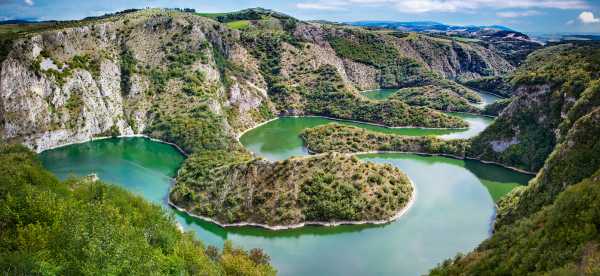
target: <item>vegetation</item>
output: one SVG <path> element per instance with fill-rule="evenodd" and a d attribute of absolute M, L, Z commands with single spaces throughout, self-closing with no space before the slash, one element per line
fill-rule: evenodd
<path fill-rule="evenodd" d="M 465 157 L 467 151 L 470 145 L 469 140 L 443 140 L 435 137 L 423 136 L 417 137 L 386 134 L 370 131 L 361 128 L 336 124 L 329 124 L 305 130 L 301 135 L 308 149 L 314 153 L 333 152 L 345 152 L 349 153 L 354 152 L 381 151 L 412 152 L 432 154 L 446 154 L 461 157 Z"/>
<path fill-rule="evenodd" d="M 170 196 L 172 202 L 194 214 L 210 217 L 222 223 L 252 222 L 273 226 L 294 224 L 309 221 L 322 221 L 326 222 L 339 221 L 384 220 L 393 216 L 407 204 L 412 192 L 412 188 L 407 177 L 397 169 L 389 165 L 379 165 L 360 161 L 356 158 L 335 153 L 304 158 L 294 158 L 273 163 L 258 159 L 242 158 L 219 151 L 219 155 L 202 153 L 192 156 L 179 172 L 176 184 Z"/>
<path fill-rule="evenodd" d="M 600 241 L 598 233 L 600 185 L 600 162 L 597 157 L 600 152 L 600 112 L 598 96 L 598 59 L 600 55 L 596 44 L 583 43 L 557 45 L 540 50 L 531 55 L 515 75 L 513 82 L 520 90 L 510 107 L 504 110 L 496 123 L 482 134 L 489 140 L 492 133 L 507 133 L 517 128 L 522 145 L 508 147 L 514 156 L 535 156 L 546 161 L 536 167 L 542 168 L 535 178 L 531 180 L 528 186 L 516 189 L 498 202 L 498 212 L 494 235 L 471 253 L 445 262 L 432 271 L 431 275 L 520 275 L 524 274 L 555 275 L 597 275 L 600 271 L 600 253 L 598 245 Z M 477 137 L 470 149 L 476 153 L 481 148 L 482 137 Z M 545 152 L 548 146 L 553 151 L 549 155 Z M 550 145 L 545 139 L 552 139 Z"/>
<path fill-rule="evenodd" d="M 484 108 L 481 112 L 482 114 L 492 116 L 498 116 L 512 101 L 511 97 L 508 99 L 502 99 L 495 102 L 484 107 Z"/>
<path fill-rule="evenodd" d="M 505 76 L 503 77 L 494 76 L 490 77 L 485 77 L 477 79 L 467 81 L 463 84 L 466 86 L 476 90 L 481 91 L 489 92 L 504 96 L 505 97 L 511 97 L 513 94 L 513 88 L 510 82 L 512 78 Z"/>
<path fill-rule="evenodd" d="M 10 275 L 91 275 L 142 274 L 197 275 L 274 275 L 275 271 L 268 263 L 268 257 L 258 249 L 248 252 L 234 247 L 227 241 L 221 254 L 214 247 L 208 250 L 190 233 L 183 233 L 179 231 L 172 216 L 167 214 L 162 207 L 152 204 L 120 188 L 87 178 L 77 178 L 61 182 L 41 167 L 34 153 L 21 146 L 0 144 L 0 234 L 0 271 Z"/>
<path fill-rule="evenodd" d="M 490 239 L 486 240 L 473 252 L 463 257 L 459 255 L 453 260 L 448 260 L 430 272 L 430 275 L 597 275 L 600 271 L 600 236 L 598 232 L 598 223 L 600 219 L 600 169 L 593 176 L 577 182 L 560 194 L 554 203 L 540 210 L 528 217 L 517 221 L 510 225 L 499 228 Z"/>
<path fill-rule="evenodd" d="M 595 138 L 600 137 L 600 109 L 596 108 L 593 112 L 579 119 L 571 129 L 563 142 L 558 145 L 546 161 L 543 168 L 538 175 L 530 184 L 528 188 L 515 194 L 501 202 L 498 214 L 498 225 L 504 225 L 531 214 L 545 206 L 551 204 L 566 187 L 592 175 L 600 165 L 600 161 L 597 157 L 600 152 L 600 141 Z"/>
<path fill-rule="evenodd" d="M 532 171 L 539 170 L 560 139 L 565 137 L 572 124 L 579 118 L 597 106 L 599 85 L 597 81 L 600 77 L 600 47 L 592 42 L 582 44 L 563 44 L 542 49 L 530 55 L 527 60 L 517 71 L 513 77 L 513 83 L 518 92 L 509 108 L 488 128 L 473 140 L 473 154 L 485 159 L 494 161 Z M 509 146 L 493 148 L 494 144 L 501 143 Z M 564 119 L 562 114 L 572 114 Z"/>
<path fill-rule="evenodd" d="M 373 66 L 380 70 L 379 81 L 379 85 L 384 88 L 389 88 L 418 86 L 427 84 L 438 77 L 432 72 L 427 70 L 419 63 L 412 59 L 401 56 L 396 48 L 385 42 L 385 37 L 371 32 L 355 30 L 345 30 L 347 36 L 331 35 L 328 36 L 328 40 L 331 45 L 339 56 Z"/>
<path fill-rule="evenodd" d="M 438 86 L 429 85 L 427 86 L 404 88 L 399 90 L 393 95 L 389 99 L 402 101 L 410 105 L 417 106 L 425 106 L 434 109 L 449 112 L 461 112 L 478 113 L 481 111 L 469 102 L 469 101 L 450 89 L 443 88 Z"/>
<path fill-rule="evenodd" d="M 460 127 L 467 127 L 466 122 L 459 118 L 440 113 L 432 109 L 424 107 L 413 107 L 401 101 L 396 100 L 382 101 L 373 101 L 363 99 L 358 95 L 345 89 L 343 85 L 340 77 L 335 68 L 331 66 L 322 66 L 311 75 L 306 77 L 305 82 L 308 90 L 301 90 L 300 93 L 304 94 L 306 98 L 306 111 L 310 114 L 327 116 L 344 119 L 355 120 L 380 124 L 388 126 L 415 126 L 445 128 Z"/>
<path fill-rule="evenodd" d="M 250 22 L 247 20 L 237 20 L 239 21 L 235 21 L 229 22 L 226 24 L 229 28 L 238 30 L 242 30 L 250 27 Z"/>

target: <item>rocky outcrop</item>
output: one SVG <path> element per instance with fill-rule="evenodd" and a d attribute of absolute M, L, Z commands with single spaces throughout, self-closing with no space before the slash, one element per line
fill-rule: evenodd
<path fill-rule="evenodd" d="M 39 49 L 43 49 L 44 45 L 56 37 L 46 36 L 48 40 L 41 36 L 35 36 L 21 42 L 17 47 L 18 51 L 13 51 L 3 63 L 0 82 L 0 89 L 3 105 L 3 136 L 8 139 L 15 139 L 36 150 L 41 151 L 59 145 L 82 141 L 113 128 L 123 135 L 131 135 L 133 131 L 126 121 L 123 111 L 123 102 L 120 89 L 120 75 L 119 66 L 109 59 L 101 59 L 100 64 L 100 74 L 95 77 L 88 71 L 77 69 L 73 70 L 71 76 L 65 79 L 61 85 L 50 79 L 44 73 L 44 69 L 40 72 L 31 71 L 27 61 L 34 62 L 40 55 Z"/>
<path fill-rule="evenodd" d="M 267 101 L 265 82 L 259 72 L 256 60 L 242 47 L 227 37 L 236 35 L 234 31 L 213 28 L 218 24 L 201 17 L 183 14 L 171 15 L 154 10 L 129 15 L 90 22 L 79 27 L 69 27 L 53 29 L 17 40 L 12 50 L 3 62 L 0 73 L 0 103 L 1 133 L 3 138 L 22 143 L 39 152 L 54 147 L 88 140 L 96 136 L 141 134 L 152 122 L 152 118 L 148 116 L 162 88 L 162 74 L 182 74 L 180 78 L 189 78 L 184 74 L 174 70 L 189 66 L 189 72 L 198 72 L 196 78 L 205 84 L 194 88 L 211 97 L 222 98 L 215 103 L 225 106 L 233 114 L 245 114 Z M 245 77 L 224 76 L 230 72 L 221 72 L 213 56 L 213 47 L 224 50 L 224 55 L 245 68 Z M 265 119 L 258 116 L 230 116 L 238 132 Z M 129 54 L 130 69 L 124 72 L 125 53 Z M 225 88 L 220 82 L 226 77 L 232 82 Z M 181 54 L 183 49 L 194 55 Z"/>

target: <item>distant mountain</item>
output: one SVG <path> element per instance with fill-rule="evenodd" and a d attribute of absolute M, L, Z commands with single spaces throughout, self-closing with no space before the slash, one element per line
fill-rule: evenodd
<path fill-rule="evenodd" d="M 488 48 L 492 47 L 514 65 L 518 65 L 527 55 L 541 46 L 541 43 L 533 40 L 527 35 L 504 26 L 495 25 L 489 26 L 477 26 L 473 25 L 467 26 L 461 26 L 449 25 L 437 22 L 431 21 L 399 22 L 395 21 L 360 21 L 344 23 L 354 26 L 358 26 L 368 28 L 380 28 L 394 30 L 401 32 L 413 32 L 426 33 L 432 35 L 440 35 L 465 38 L 476 41 Z"/>
<path fill-rule="evenodd" d="M 12 20 L 8 20 L 0 21 L 0 25 L 15 24 L 24 24 L 37 23 L 38 21 L 27 19 L 14 19 Z"/>
<path fill-rule="evenodd" d="M 600 41 L 600 33 L 531 33 L 527 35 L 529 35 L 533 40 L 542 42 L 543 43 L 561 42 L 568 41 Z"/>
<path fill-rule="evenodd" d="M 449 25 L 437 22 L 429 21 L 401 22 L 393 21 L 359 21 L 355 22 L 348 22 L 347 24 L 356 26 L 381 28 L 401 30 L 403 31 L 424 32 L 439 32 L 443 33 L 448 32 L 478 32 L 486 30 L 509 31 L 515 31 L 507 27 L 498 25 L 486 26 L 474 26 L 476 25 L 463 26 Z"/>

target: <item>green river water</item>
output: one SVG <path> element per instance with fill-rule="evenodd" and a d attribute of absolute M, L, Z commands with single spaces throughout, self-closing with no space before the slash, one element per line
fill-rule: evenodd
<path fill-rule="evenodd" d="M 403 217 L 388 225 L 370 226 L 306 227 L 282 231 L 272 231 L 249 227 L 224 229 L 217 226 L 172 210 L 165 203 L 172 180 L 184 158 L 177 150 L 168 145 L 141 138 L 119 138 L 102 140 L 68 146 L 43 152 L 40 157 L 45 167 L 62 179 L 73 175 L 82 176 L 95 172 L 103 180 L 123 187 L 156 203 L 161 204 L 175 214 L 175 218 L 186 230 L 195 232 L 205 244 L 221 246 L 226 238 L 247 249 L 257 247 L 263 248 L 270 256 L 280 275 L 421 275 L 445 259 L 472 249 L 489 236 L 492 222 L 495 214 L 494 199 L 507 192 L 515 186 L 526 183 L 530 177 L 496 166 L 483 164 L 479 162 L 438 157 L 428 157 L 411 154 L 376 154 L 359 156 L 363 160 L 381 163 L 389 163 L 402 169 L 415 183 L 417 192 L 415 204 Z M 281 118 L 247 132 L 240 140 L 247 148 L 259 156 L 274 160 L 278 160 L 306 153 L 298 134 L 304 128 L 332 122 L 325 118 L 301 117 L 297 118 Z M 448 131 L 415 129 L 390 129 L 365 125 L 359 125 L 374 130 L 412 135 L 452 135 L 466 137 L 476 134 L 474 130 L 454 132 Z M 482 117 L 462 115 L 473 125 L 482 124 L 484 128 L 491 121 Z"/>

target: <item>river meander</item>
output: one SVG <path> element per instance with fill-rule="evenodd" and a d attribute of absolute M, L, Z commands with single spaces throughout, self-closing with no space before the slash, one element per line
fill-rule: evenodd
<path fill-rule="evenodd" d="M 493 199 L 507 192 L 515 186 L 526 183 L 530 177 L 493 165 L 486 165 L 476 161 L 459 160 L 442 157 L 429 157 L 412 154 L 375 154 L 359 156 L 362 160 L 391 164 L 400 168 L 413 180 L 418 191 L 414 206 L 401 218 L 387 225 L 322 227 L 310 226 L 292 230 L 272 231 L 249 227 L 223 229 L 213 224 L 196 219 L 170 209 L 165 202 L 172 179 L 185 158 L 171 146 L 142 138 L 119 138 L 102 140 L 68 146 L 43 152 L 40 157 L 45 167 L 63 179 L 73 175 L 80 176 L 95 173 L 103 180 L 123 187 L 152 201 L 163 205 L 174 213 L 177 221 L 188 231 L 194 231 L 205 244 L 220 246 L 228 239 L 245 248 L 261 247 L 272 257 L 272 263 L 282 275 L 421 275 L 445 259 L 472 249 L 489 236 L 495 210 Z M 332 122 L 328 119 L 311 117 L 280 118 L 250 131 L 239 139 L 251 152 L 269 159 L 278 160 L 307 153 L 298 135 L 304 128 Z M 462 131 L 413 129 L 390 129 L 373 126 L 359 125 L 373 130 L 414 135 L 460 135 L 467 137 L 475 134 Z M 487 118 L 473 116 L 474 123 L 478 121 L 485 127 L 489 122 Z"/>

